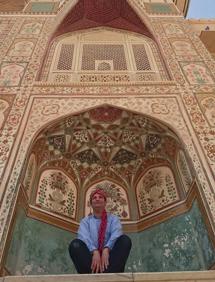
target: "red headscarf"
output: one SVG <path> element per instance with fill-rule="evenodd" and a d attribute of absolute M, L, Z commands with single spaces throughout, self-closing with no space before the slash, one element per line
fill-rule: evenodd
<path fill-rule="evenodd" d="M 105 236 L 107 224 L 107 213 L 105 209 L 104 209 L 102 213 L 100 227 L 99 225 L 98 236 L 98 249 L 101 255 L 104 245 Z M 102 189 L 98 188 L 92 192 L 90 196 L 90 203 L 92 203 L 92 199 L 95 194 L 99 194 L 103 196 L 106 202 L 107 198 L 105 191 Z"/>

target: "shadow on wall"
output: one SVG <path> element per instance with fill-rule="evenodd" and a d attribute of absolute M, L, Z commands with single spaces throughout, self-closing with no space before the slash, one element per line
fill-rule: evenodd
<path fill-rule="evenodd" d="M 133 245 L 131 253 L 126 266 L 126 272 L 156 272 L 206 270 L 210 268 L 215 262 L 215 251 L 208 236 L 205 225 L 198 207 L 197 202 L 194 202 L 192 209 L 186 213 L 138 233 L 129 233 Z M 69 242 L 75 238 L 76 234 L 60 229 L 33 219 L 27 218 L 23 210 L 19 208 L 10 246 L 8 253 L 5 267 L 11 275 L 67 274 L 76 273 L 76 272 L 68 253 L 68 248 Z"/>

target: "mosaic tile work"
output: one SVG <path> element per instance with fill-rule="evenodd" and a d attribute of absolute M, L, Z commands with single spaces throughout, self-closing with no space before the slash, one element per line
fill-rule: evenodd
<path fill-rule="evenodd" d="M 207 270 L 215 261 L 215 252 L 211 244 L 200 213 L 195 202 L 191 211 L 163 223 L 150 228 L 140 233 L 128 233 L 131 238 L 133 246 L 126 267 L 126 272 L 151 272 L 203 270 Z M 63 274 L 76 273 L 68 253 L 68 244 L 75 236 L 75 234 L 57 228 L 26 217 L 20 209 L 18 215 L 13 233 L 9 251 L 7 257 L 6 266 L 12 275 Z"/>

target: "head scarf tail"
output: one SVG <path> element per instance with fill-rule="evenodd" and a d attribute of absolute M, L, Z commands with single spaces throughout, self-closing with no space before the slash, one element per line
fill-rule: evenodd
<path fill-rule="evenodd" d="M 98 237 L 98 249 L 101 255 L 104 245 L 105 235 L 107 224 L 107 213 L 105 209 L 104 209 L 102 213 L 100 227 L 99 226 Z"/>

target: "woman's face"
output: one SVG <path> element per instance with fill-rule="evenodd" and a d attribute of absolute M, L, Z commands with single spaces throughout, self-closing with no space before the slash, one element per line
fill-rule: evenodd
<path fill-rule="evenodd" d="M 99 193 L 95 193 L 92 198 L 91 203 L 93 209 L 95 208 L 99 208 L 104 209 L 106 205 L 106 201 L 104 197 L 100 194 Z"/>

